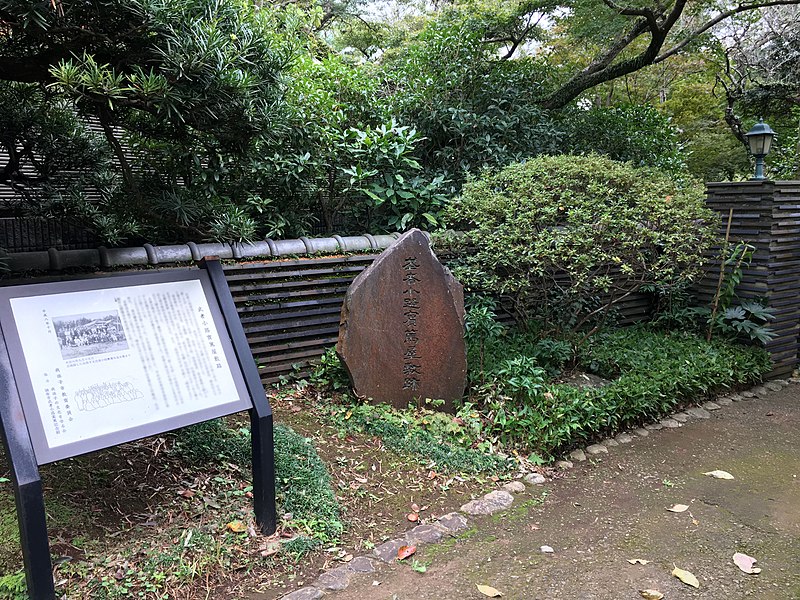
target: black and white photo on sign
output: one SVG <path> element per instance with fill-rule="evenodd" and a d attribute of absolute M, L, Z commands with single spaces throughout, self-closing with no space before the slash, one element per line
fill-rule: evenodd
<path fill-rule="evenodd" d="M 62 358 L 66 360 L 81 357 L 127 350 L 128 344 L 119 314 L 116 309 L 100 312 L 54 317 L 52 319 L 53 327 L 57 336 Z"/>

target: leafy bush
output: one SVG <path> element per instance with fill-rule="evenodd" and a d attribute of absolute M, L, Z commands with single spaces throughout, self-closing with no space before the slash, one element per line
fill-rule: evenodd
<path fill-rule="evenodd" d="M 686 168 L 676 130 L 662 113 L 648 105 L 621 105 L 613 107 L 593 108 L 589 110 L 574 109 L 566 113 L 564 121 L 569 131 L 566 146 L 572 154 L 602 154 L 614 160 L 630 162 L 638 166 L 656 167 L 678 177 Z"/>
<path fill-rule="evenodd" d="M 335 347 L 330 347 L 324 353 L 317 362 L 309 376 L 309 382 L 315 386 L 337 391 L 342 391 L 350 388 L 350 382 L 348 374 L 337 353 Z"/>
<path fill-rule="evenodd" d="M 472 180 L 465 185 L 462 196 L 448 208 L 449 225 L 469 231 L 460 244 L 471 249 L 453 270 L 470 289 L 511 297 L 520 322 L 533 315 L 543 320 L 545 328 L 574 330 L 606 321 L 617 303 L 646 285 L 675 285 L 696 278 L 704 261 L 703 254 L 714 240 L 716 217 L 704 204 L 700 186 L 679 187 L 664 173 L 596 156 L 542 156 Z"/>
<path fill-rule="evenodd" d="M 495 168 L 541 153 L 559 151 L 563 129 L 548 112 L 537 104 L 541 90 L 534 82 L 545 78 L 545 71 L 540 63 L 532 59 L 497 61 L 492 46 L 485 44 L 480 26 L 474 28 L 475 6 L 469 6 L 470 20 L 461 19 L 458 6 L 451 6 L 429 23 L 394 61 L 389 61 L 387 73 L 393 92 L 392 105 L 404 122 L 412 123 L 424 137 L 419 160 L 430 171 L 443 174 L 460 185 L 468 173 L 476 174 L 486 167 Z"/>

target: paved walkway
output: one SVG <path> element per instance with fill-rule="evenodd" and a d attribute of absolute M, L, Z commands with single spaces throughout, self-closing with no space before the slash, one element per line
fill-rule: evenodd
<path fill-rule="evenodd" d="M 639 589 L 656 588 L 669 600 L 684 598 L 723 599 L 800 599 L 800 386 L 792 385 L 765 398 L 738 402 L 714 412 L 709 419 L 693 419 L 680 428 L 659 430 L 573 468 L 566 477 L 516 495 L 512 508 L 492 516 L 469 517 L 474 529 L 446 542 L 422 546 L 417 555 L 418 564 L 427 564 L 427 573 L 416 573 L 408 562 L 395 564 L 353 578 L 346 590 L 325 594 L 332 599 L 382 600 L 483 599 L 475 584 L 494 586 L 506 600 L 583 599 L 603 600 L 640 599 Z M 755 557 L 763 571 L 758 575 L 743 574 L 731 561 L 736 551 Z M 670 575 L 674 565 L 692 572 L 701 582 L 697 591 Z M 730 472 L 735 480 L 714 479 L 702 473 L 718 469 Z M 690 505 L 685 513 L 672 513 L 665 509 L 675 504 Z M 626 560 L 638 558 L 650 561 L 647 565 L 631 565 Z M 554 548 L 552 555 L 541 552 L 543 544 Z M 545 490 L 544 502 L 536 501 Z"/>

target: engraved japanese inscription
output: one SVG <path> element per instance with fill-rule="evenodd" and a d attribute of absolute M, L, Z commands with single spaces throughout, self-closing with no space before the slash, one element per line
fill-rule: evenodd
<path fill-rule="evenodd" d="M 402 236 L 352 283 L 343 306 L 337 349 L 350 375 L 356 392 L 376 402 L 385 402 L 401 407 L 426 399 L 444 400 L 446 409 L 463 394 L 466 372 L 466 355 L 463 337 L 463 288 L 439 262 L 431 250 L 426 236 L 418 230 L 412 230 Z"/>

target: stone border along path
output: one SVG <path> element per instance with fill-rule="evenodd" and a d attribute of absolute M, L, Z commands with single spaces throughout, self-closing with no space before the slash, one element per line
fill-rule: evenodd
<path fill-rule="evenodd" d="M 393 564 L 396 560 L 398 549 L 404 545 L 434 544 L 440 541 L 446 536 L 455 536 L 469 527 L 468 520 L 464 515 L 489 515 L 509 508 L 514 500 L 513 494 L 524 492 L 527 487 L 520 481 L 511 481 L 503 485 L 501 489 L 490 492 L 463 505 L 458 512 L 452 512 L 440 517 L 433 523 L 419 525 L 406 532 L 402 537 L 390 540 L 374 548 L 371 555 L 360 556 L 343 565 L 322 573 L 313 584 L 282 596 L 280 600 L 316 600 L 332 592 L 346 589 L 353 577 L 377 572 L 383 565 Z M 554 465 L 557 469 L 566 470 L 572 468 L 575 462 L 584 462 L 591 457 L 609 453 L 609 448 L 630 443 L 637 437 L 648 437 L 651 432 L 666 428 L 677 428 L 693 419 L 707 419 L 711 417 L 711 413 L 735 402 L 746 401 L 766 397 L 771 392 L 776 392 L 791 384 L 800 384 L 800 376 L 787 379 L 772 380 L 744 391 L 720 397 L 713 401 L 704 402 L 701 406 L 688 408 L 656 422 L 633 430 L 571 452 L 568 460 L 557 461 Z M 534 487 L 546 482 L 545 477 L 537 473 L 525 475 L 524 481 Z"/>

